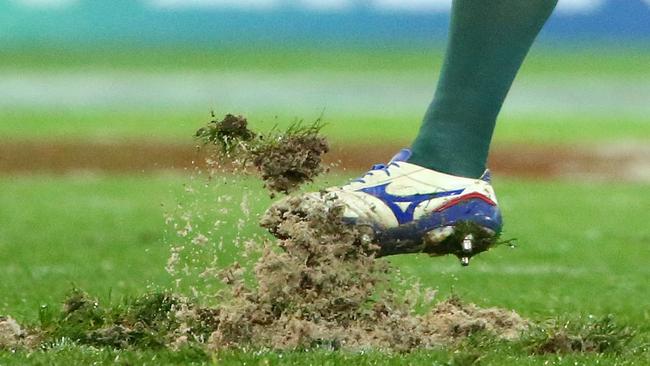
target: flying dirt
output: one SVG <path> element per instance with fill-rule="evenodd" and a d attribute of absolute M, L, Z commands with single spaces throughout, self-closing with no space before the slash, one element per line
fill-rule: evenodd
<path fill-rule="evenodd" d="M 197 167 L 185 189 L 185 194 L 164 218 L 169 228 L 171 253 L 166 269 L 175 280 L 174 288 L 161 293 L 146 294 L 113 307 L 104 305 L 80 290 L 73 290 L 60 309 L 41 307 L 39 326 L 23 327 L 10 317 L 0 317 L 0 349 L 45 348 L 62 338 L 93 346 L 179 349 L 188 346 L 208 350 L 241 349 L 299 350 L 314 349 L 355 351 L 371 350 L 405 352 L 438 347 L 454 347 L 477 333 L 494 340 L 524 341 L 531 353 L 568 352 L 601 352 L 618 349 L 634 336 L 633 332 L 604 319 L 574 330 L 562 324 L 554 328 L 542 327 L 507 309 L 481 307 L 464 302 L 457 297 L 439 300 L 434 289 L 422 287 L 416 279 L 405 276 L 384 257 L 382 250 L 363 229 L 345 223 L 343 219 L 344 206 L 334 196 L 309 196 L 293 194 L 263 212 L 255 212 L 263 195 L 247 186 L 251 173 L 258 175 L 272 194 L 291 194 L 326 171 L 321 158 L 328 150 L 327 140 L 320 134 L 321 123 L 304 126 L 296 123 L 286 131 L 261 134 L 249 130 L 246 118 L 227 114 L 223 120 L 214 120 L 195 134 L 205 148 L 213 149 L 207 160 L 207 169 Z"/>
<path fill-rule="evenodd" d="M 248 123 L 246 118 L 229 114 L 220 121 L 215 119 L 206 126 L 198 130 L 195 135 L 205 145 L 211 144 L 217 147 L 213 157 L 222 160 L 232 159 L 234 163 L 241 167 L 250 164 L 258 171 L 266 187 L 272 195 L 279 192 L 287 194 L 295 191 L 304 183 L 313 181 L 315 177 L 326 171 L 322 163 L 322 156 L 329 151 L 329 145 L 324 137 L 319 134 L 322 127 L 318 120 L 315 124 L 305 125 L 297 121 L 283 132 L 275 130 L 263 135 L 255 133 L 248 129 Z"/>
<path fill-rule="evenodd" d="M 246 282 L 246 271 L 238 262 L 221 272 L 226 284 L 226 301 L 221 303 L 216 329 L 209 338 L 209 345 L 216 349 L 247 346 L 283 349 L 318 347 L 350 349 L 377 349 L 405 351 L 453 343 L 475 332 L 484 331 L 498 338 L 514 339 L 526 328 L 529 322 L 512 311 L 499 309 L 483 309 L 455 298 L 433 304 L 435 290 L 406 285 L 407 281 L 385 260 L 376 258 L 382 254 L 382 248 L 374 244 L 372 236 L 360 228 L 343 223 L 343 205 L 334 198 L 322 199 L 296 194 L 271 206 L 259 219 L 259 225 L 273 233 L 276 238 L 258 238 L 259 244 L 246 248 L 260 251 L 256 262 L 250 268 L 253 281 Z M 202 141 L 216 147 L 212 161 L 221 161 L 214 168 L 222 166 L 224 157 L 239 164 L 252 164 L 271 192 L 291 193 L 327 170 L 322 165 L 322 155 L 328 151 L 328 143 L 320 133 L 321 125 L 319 121 L 312 125 L 293 124 L 286 132 L 263 135 L 250 131 L 244 118 L 227 115 L 222 121 L 213 121 L 196 134 Z M 416 308 L 425 306 L 431 310 L 423 314 L 417 312 Z"/>

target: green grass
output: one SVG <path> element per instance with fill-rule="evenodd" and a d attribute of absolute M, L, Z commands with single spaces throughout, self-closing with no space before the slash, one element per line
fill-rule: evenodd
<path fill-rule="evenodd" d="M 0 353 L 0 362 L 4 365 L 45 364 L 82 364 L 117 365 L 163 364 L 194 365 L 204 364 L 215 365 L 289 365 L 293 366 L 314 365 L 332 366 L 367 365 L 411 366 L 416 365 L 439 366 L 462 366 L 511 365 L 532 366 L 543 365 L 564 366 L 587 365 L 615 365 L 620 366 L 646 365 L 648 360 L 642 355 L 631 356 L 626 359 L 609 355 L 601 356 L 565 355 L 516 357 L 507 347 L 496 347 L 491 350 L 487 350 L 479 355 L 469 352 L 465 353 L 461 352 L 453 354 L 442 350 L 416 352 L 408 355 L 367 352 L 356 354 L 317 352 L 276 353 L 272 352 L 224 352 L 213 354 L 206 354 L 194 349 L 184 350 L 180 352 L 162 351 L 142 351 L 138 352 L 73 346 L 68 344 L 63 344 L 47 352 L 36 352 L 28 354 L 21 352 L 16 354 Z M 472 362 L 475 358 L 479 358 L 479 362 Z"/>
<path fill-rule="evenodd" d="M 168 240 L 175 240 L 175 235 L 168 234 L 163 218 L 164 213 L 174 212 L 179 199 L 184 197 L 183 184 L 190 182 L 177 176 L 137 177 L 122 177 L 81 175 L 64 178 L 37 175 L 3 178 L 0 184 L 0 222 L 12 224 L 0 227 L 0 258 L 7 259 L 0 268 L 0 313 L 10 313 L 21 319 L 35 320 L 34 304 L 57 303 L 73 284 L 104 300 L 125 295 L 135 295 L 147 289 L 153 289 L 170 284 L 172 279 L 164 269 L 169 253 Z M 259 198 L 262 205 L 268 205 L 269 199 L 264 195 Z M 206 191 L 202 193 L 207 205 L 212 201 Z M 232 208 L 238 207 L 238 201 Z"/>
<path fill-rule="evenodd" d="M 495 183 L 506 220 L 505 238 L 517 238 L 516 249 L 502 247 L 472 260 L 470 268 L 461 268 L 455 258 L 432 258 L 416 255 L 389 258 L 402 272 L 438 289 L 441 298 L 454 294 L 479 305 L 511 308 L 535 320 L 558 317 L 582 323 L 590 315 L 601 317 L 613 313 L 617 321 L 641 332 L 640 342 L 650 342 L 650 287 L 647 282 L 650 257 L 647 203 L 650 198 L 649 185 L 629 184 L 499 180 Z M 147 292 L 171 288 L 174 279 L 164 270 L 174 236 L 167 232 L 162 215 L 183 197 L 184 177 L 178 175 L 120 176 L 81 174 L 60 177 L 37 175 L 0 177 L 0 314 L 10 314 L 25 324 L 37 324 L 41 304 L 55 310 L 74 285 L 107 303 L 112 305 Z M 131 50 L 111 49 L 79 50 L 11 50 L 0 53 L 0 72 L 29 71 L 126 71 L 160 73 L 182 71 L 257 71 L 278 74 L 297 72 L 366 72 L 428 75 L 441 67 L 441 45 L 425 50 L 248 50 Z M 479 356 L 481 365 L 626 365 L 650 364 L 649 353 L 542 355 L 532 356 L 518 344 L 488 342 L 464 345 L 458 349 L 424 351 L 406 355 L 369 352 L 360 354 L 316 352 L 229 352 L 209 353 L 191 348 L 179 351 L 94 348 L 63 340 L 48 351 L 0 353 L 0 364 L 171 364 L 326 365 L 469 365 Z M 138 139 L 190 144 L 193 132 L 210 120 L 209 111 L 172 106 L 161 108 L 34 108 L 12 106 L 0 108 L 0 139 L 95 141 Z M 502 114 L 495 135 L 495 143 L 583 144 L 650 139 L 650 119 L 631 110 L 613 114 Z M 522 77 L 537 80 L 565 77 L 647 78 L 650 53 L 631 50 L 601 54 L 591 49 L 549 52 L 538 46 L 522 69 Z M 425 107 L 406 115 L 377 115 L 370 110 L 343 115 L 324 112 L 325 134 L 335 143 L 348 144 L 363 141 L 389 141 L 407 144 L 415 134 Z M 298 117 L 310 122 L 319 117 L 321 105 L 312 112 L 282 110 L 278 115 L 263 110 L 217 111 L 247 114 L 254 129 L 267 130 L 277 124 L 285 128 Z M 258 181 L 247 184 L 260 195 L 253 212 L 260 212 L 271 201 L 258 190 Z M 204 195 L 205 204 L 217 207 L 209 193 Z M 191 283 L 184 281 L 179 289 L 186 292 Z"/>
<path fill-rule="evenodd" d="M 4 262 L 0 270 L 3 285 L 0 312 L 14 314 L 19 318 L 34 319 L 34 305 L 56 301 L 74 283 L 100 296 L 107 296 L 111 292 L 117 295 L 141 291 L 151 284 L 163 284 L 167 278 L 160 265 L 167 257 L 161 239 L 163 231 L 160 203 L 165 199 L 172 197 L 180 190 L 179 181 L 174 179 L 106 178 L 87 176 L 70 177 L 65 179 L 42 176 L 3 179 L 0 200 L 0 220 L 4 223 L 0 232 L 0 256 Z"/>
<path fill-rule="evenodd" d="M 649 263 L 650 228 L 646 225 L 650 185 L 627 184 L 501 180 L 495 184 L 506 219 L 505 238 L 517 238 L 516 249 L 500 248 L 472 260 L 470 268 L 461 268 L 455 258 L 431 258 L 416 255 L 389 258 L 402 272 L 438 289 L 441 298 L 454 294 L 480 305 L 508 307 L 536 320 L 558 317 L 580 321 L 591 315 L 615 314 L 616 320 L 641 332 L 641 341 L 649 342 L 650 306 Z M 0 314 L 10 314 L 23 323 L 36 324 L 41 304 L 56 308 L 73 285 L 82 288 L 105 303 L 119 303 L 123 298 L 172 287 L 173 278 L 164 270 L 173 236 L 167 233 L 162 214 L 182 198 L 186 178 L 178 175 L 116 176 L 82 174 L 59 177 L 35 175 L 0 177 Z M 0 53 L 0 72 L 29 71 L 128 71 L 160 73 L 182 71 L 257 71 L 277 74 L 323 71 L 429 74 L 441 67 L 441 44 L 428 49 L 248 50 L 175 49 L 9 50 Z M 64 340 L 46 352 L 0 352 L 0 364 L 172 364 L 207 363 L 226 365 L 322 364 L 327 365 L 380 364 L 393 365 L 469 365 L 478 353 L 481 365 L 592 365 L 650 364 L 648 353 L 613 355 L 580 354 L 531 356 L 517 344 L 491 343 L 454 350 L 435 350 L 404 355 L 375 352 L 356 354 L 317 352 L 223 352 L 212 354 L 189 348 L 177 352 L 154 350 L 117 350 L 76 345 Z M 157 109 L 133 108 L 32 108 L 13 106 L 0 108 L 0 139 L 61 140 L 108 140 L 143 139 L 190 144 L 194 130 L 209 121 L 209 111 L 172 106 Z M 650 119 L 632 111 L 614 114 L 502 114 L 494 137 L 497 143 L 536 143 L 593 144 L 616 141 L 650 140 Z M 590 47 L 580 50 L 552 50 L 537 46 L 522 69 L 522 78 L 577 77 L 647 78 L 650 52 L 631 49 L 603 53 Z M 325 134 L 338 144 L 362 141 L 390 141 L 407 144 L 415 134 L 425 107 L 408 115 L 374 115 L 366 110 L 344 116 L 325 112 Z M 298 117 L 310 121 L 319 117 L 321 106 L 314 106 L 314 113 L 296 115 L 286 109 L 277 116 L 265 111 L 216 111 L 246 114 L 255 129 L 271 129 L 274 125 L 287 126 Z M 260 197 L 253 210 L 258 213 L 271 201 L 259 191 Z M 259 182 L 249 182 L 251 189 L 259 189 Z M 209 205 L 214 197 L 202 196 Z M 330 178 L 332 185 L 341 179 Z"/>
<path fill-rule="evenodd" d="M 387 46 L 381 47 L 285 47 L 254 47 L 208 48 L 176 47 L 172 48 L 144 47 L 137 48 L 112 45 L 78 48 L 51 48 L 46 46 L 26 49 L 17 47 L 4 49 L 0 56 L 0 70 L 132 70 L 158 72 L 176 70 L 217 70 L 270 71 L 275 73 L 294 72 L 298 70 L 364 71 L 394 71 L 407 72 L 439 69 L 442 63 L 444 44 L 432 44 L 424 47 Z M 623 46 L 610 44 L 563 48 L 540 44 L 533 48 L 522 70 L 523 75 L 553 75 L 564 74 L 578 76 L 610 74 L 615 75 L 647 75 L 647 66 L 650 62 L 650 54 L 644 44 Z"/>
<path fill-rule="evenodd" d="M 141 109 L 119 110 L 82 108 L 78 109 L 47 109 L 5 108 L 0 110 L 0 138 L 51 140 L 100 140 L 143 139 L 182 143 L 190 143 L 194 131 L 211 120 L 209 111 L 181 109 Z M 615 116 L 605 115 L 582 115 L 553 113 L 549 115 L 503 115 L 499 120 L 494 138 L 497 143 L 578 143 L 585 144 L 616 140 L 650 140 L 650 120 L 646 117 L 623 113 Z M 339 143 L 357 143 L 361 141 L 388 141 L 406 144 L 410 142 L 417 132 L 422 116 L 416 112 L 406 116 L 374 116 L 370 113 L 354 115 L 332 115 L 325 112 L 323 119 L 325 126 L 323 130 L 331 141 Z M 231 111 L 218 111 L 218 115 L 228 113 L 243 113 L 248 117 L 252 127 L 258 130 L 268 130 L 275 126 L 286 127 L 299 118 L 309 122 L 316 120 L 321 111 L 303 115 L 293 115 L 288 112 L 281 115 L 271 115 L 263 112 Z"/>
<path fill-rule="evenodd" d="M 169 72 L 222 72 L 259 73 L 277 76 L 281 81 L 283 74 L 327 75 L 343 78 L 357 72 L 371 79 L 373 74 L 388 78 L 395 74 L 400 76 L 397 88 L 403 88 L 409 78 L 431 77 L 432 83 L 442 63 L 443 45 L 432 45 L 427 48 L 308 48 L 243 48 L 221 49 L 173 48 L 125 48 L 118 46 L 77 49 L 29 49 L 11 48 L 0 52 L 0 73 L 31 72 L 57 73 L 61 72 L 104 73 L 113 71 L 162 74 Z M 103 139 L 146 138 L 170 141 L 185 141 L 197 127 L 209 120 L 209 108 L 219 108 L 218 104 L 201 107 L 171 106 L 145 108 L 128 106 L 96 107 L 55 107 L 3 106 L 0 110 L 0 138 L 41 139 Z M 522 142 L 595 143 L 608 140 L 650 139 L 650 121 L 647 115 L 637 110 L 614 110 L 606 114 L 598 112 L 590 113 L 504 113 L 500 118 L 495 136 L 497 142 Z M 650 52 L 643 47 L 631 46 L 627 48 L 608 45 L 607 50 L 593 45 L 570 49 L 555 48 L 548 45 L 538 45 L 533 48 L 518 77 L 518 82 L 555 81 L 578 79 L 631 80 L 636 85 L 649 77 Z M 370 110 L 356 110 L 347 115 L 325 111 L 326 132 L 334 141 L 351 142 L 389 139 L 401 143 L 409 143 L 416 133 L 426 108 L 425 104 L 403 116 L 396 112 L 385 114 Z M 319 116 L 324 105 L 314 105 L 308 108 L 283 105 L 276 111 L 260 108 L 249 110 L 216 110 L 217 114 L 240 113 L 247 115 L 253 123 L 270 127 L 276 124 L 287 125 L 297 118 L 313 120 Z"/>
<path fill-rule="evenodd" d="M 461 268 L 454 257 L 433 259 L 423 256 L 402 256 L 388 259 L 403 271 L 438 289 L 441 297 L 455 294 L 484 306 L 509 307 L 535 320 L 558 316 L 576 319 L 590 315 L 601 316 L 612 313 L 619 322 L 635 327 L 647 339 L 650 321 L 650 289 L 648 285 L 650 249 L 646 244 L 650 239 L 645 203 L 650 199 L 650 187 L 642 184 L 599 184 L 497 180 L 495 184 L 506 219 L 505 238 L 517 238 L 517 249 L 502 247 L 474 259 L 469 268 Z M 0 314 L 10 314 L 22 322 L 36 323 L 40 304 L 58 305 L 73 283 L 104 301 L 115 302 L 126 296 L 136 296 L 150 289 L 169 288 L 172 280 L 164 269 L 168 254 L 161 202 L 170 207 L 183 196 L 181 185 L 187 180 L 179 176 L 78 176 L 65 177 L 23 176 L 0 179 L 0 294 Z M 129 350 L 123 351 L 76 346 L 64 342 L 48 352 L 16 353 L 0 352 L 0 364 L 49 363 L 64 364 L 119 361 L 125 363 L 185 363 L 192 360 L 220 364 L 327 364 L 445 364 L 464 355 L 444 350 L 389 356 L 379 353 L 356 354 L 302 353 L 248 353 L 244 352 L 209 354 L 187 349 L 180 353 Z M 522 364 L 533 365 L 547 361 L 556 365 L 591 364 L 644 364 L 649 354 L 541 356 L 530 357 L 518 347 L 500 343 L 478 349 L 484 356 L 480 365 Z M 262 195 L 253 210 L 259 213 L 268 203 L 269 199 Z"/>

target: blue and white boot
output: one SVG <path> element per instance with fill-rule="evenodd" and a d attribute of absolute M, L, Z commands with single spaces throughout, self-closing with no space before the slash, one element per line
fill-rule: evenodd
<path fill-rule="evenodd" d="M 403 149 L 387 164 L 374 165 L 365 175 L 341 187 L 330 188 L 320 193 L 307 193 L 314 198 L 336 200 L 345 206 L 343 216 L 345 221 L 357 226 L 370 228 L 374 236 L 374 240 L 381 248 L 378 255 L 424 252 L 433 255 L 453 254 L 460 258 L 461 264 L 468 265 L 472 256 L 486 250 L 495 243 L 502 227 L 502 221 L 495 194 L 490 182 L 490 174 L 487 170 L 482 177 L 475 179 L 445 174 L 407 162 L 411 155 L 410 149 Z"/>

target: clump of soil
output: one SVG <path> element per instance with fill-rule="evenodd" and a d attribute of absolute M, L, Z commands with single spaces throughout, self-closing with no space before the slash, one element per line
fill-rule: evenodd
<path fill-rule="evenodd" d="M 275 239 L 254 234 L 254 228 L 245 226 L 257 216 L 251 214 L 247 188 L 223 173 L 217 161 L 204 176 L 206 180 L 197 180 L 185 186 L 186 193 L 198 201 L 178 203 L 179 217 L 168 216 L 166 220 L 176 237 L 167 269 L 174 276 L 187 276 L 195 285 L 202 280 L 224 284 L 220 291 L 208 286 L 213 305 L 198 304 L 204 294 L 191 285 L 194 299 L 170 293 L 152 293 L 107 307 L 80 290 L 73 290 L 59 309 L 40 308 L 40 326 L 30 330 L 32 337 L 11 318 L 0 316 L 0 349 L 45 346 L 65 338 L 80 344 L 102 347 L 149 349 L 195 347 L 200 351 L 238 348 L 288 350 L 316 348 L 352 350 L 378 350 L 404 352 L 441 346 L 455 346 L 478 332 L 492 339 L 516 340 L 533 325 L 539 330 L 528 338 L 532 353 L 575 351 L 582 352 L 602 352 L 619 349 L 629 339 L 627 331 L 610 322 L 596 323 L 576 331 L 535 326 L 513 311 L 495 308 L 481 308 L 454 297 L 435 303 L 435 291 L 420 288 L 417 281 L 408 281 L 388 262 L 376 257 L 383 252 L 373 242 L 373 237 L 362 228 L 345 224 L 343 218 L 344 206 L 335 196 L 318 193 L 289 197 L 274 205 L 259 217 L 259 226 L 273 232 Z M 327 142 L 319 135 L 320 125 L 305 127 L 295 126 L 284 132 L 260 136 L 248 130 L 246 118 L 228 115 L 221 121 L 212 121 L 209 126 L 197 132 L 197 136 L 214 145 L 223 153 L 257 167 L 269 190 L 288 193 L 323 171 L 320 158 L 327 150 Z M 211 186 L 237 186 L 242 195 L 240 203 L 231 196 L 202 190 Z M 240 206 L 233 212 L 232 204 Z"/>
<path fill-rule="evenodd" d="M 9 349 L 17 347 L 22 344 L 26 334 L 20 325 L 11 317 L 1 316 L 0 319 L 0 350 L 5 349 Z"/>
<path fill-rule="evenodd" d="M 454 298 L 439 303 L 430 311 L 423 315 L 416 314 L 416 305 L 424 301 L 417 290 L 406 296 L 393 290 L 389 280 L 399 276 L 387 262 L 375 259 L 376 247 L 356 228 L 345 224 L 342 219 L 344 206 L 334 199 L 319 199 L 314 196 L 291 197 L 267 212 L 261 219 L 261 226 L 271 226 L 280 231 L 284 239 L 277 241 L 277 247 L 268 241 L 262 256 L 254 267 L 255 287 L 246 286 L 238 268 L 227 272 L 231 296 L 220 308 L 218 325 L 210 338 L 210 345 L 216 349 L 235 347 L 266 347 L 274 349 L 291 349 L 317 347 L 352 350 L 375 349 L 402 351 L 452 344 L 476 332 L 487 332 L 498 338 L 514 339 L 527 327 L 528 322 L 512 311 L 497 309 L 482 309 Z"/>
<path fill-rule="evenodd" d="M 235 243 L 224 251 L 246 251 L 239 258 L 258 258 L 243 265 L 236 261 L 225 267 L 212 260 L 209 269 L 201 271 L 203 277 L 215 276 L 226 286 L 218 295 L 218 309 L 208 344 L 213 349 L 248 347 L 278 349 L 300 349 L 316 347 L 351 350 L 372 349 L 403 351 L 453 344 L 476 332 L 485 332 L 496 338 L 515 339 L 528 325 L 528 321 L 511 311 L 498 309 L 483 309 L 455 298 L 432 304 L 434 291 L 417 287 L 417 281 L 409 288 L 401 275 L 386 261 L 375 258 L 383 252 L 373 242 L 373 236 L 362 228 L 345 224 L 343 220 L 344 205 L 334 196 L 315 193 L 289 197 L 273 205 L 260 217 L 259 225 L 273 233 L 275 238 L 257 236 L 244 241 L 240 234 L 255 231 L 238 224 Z M 198 134 L 217 147 L 217 152 L 229 159 L 256 167 L 269 191 L 289 193 L 324 171 L 320 158 L 328 149 L 328 144 L 320 134 L 320 123 L 309 126 L 294 125 L 285 131 L 261 135 L 250 132 L 240 117 L 234 134 L 225 128 L 234 124 L 227 115 L 224 121 L 213 123 L 211 132 Z M 174 227 L 180 239 L 196 236 L 199 225 L 195 221 L 204 216 L 200 213 L 183 213 Z M 213 245 L 221 250 L 227 233 L 219 237 L 214 225 L 195 253 L 204 253 L 206 247 Z M 189 268 L 178 260 L 180 252 L 192 254 L 191 248 L 198 248 L 193 239 L 183 245 L 177 244 L 172 253 L 174 268 Z M 215 159 L 208 176 L 220 176 L 223 160 Z M 184 262 L 192 265 L 200 261 L 187 257 Z M 423 308 L 430 310 L 422 315 L 415 310 Z M 219 136 L 228 136 L 226 145 Z"/>
<path fill-rule="evenodd" d="M 273 192 L 289 193 L 295 191 L 302 184 L 313 181 L 315 177 L 326 171 L 322 164 L 322 156 L 329 151 L 329 146 L 325 138 L 319 134 L 322 125 L 318 123 L 310 126 L 293 125 L 285 132 L 268 134 L 265 139 L 251 151 L 254 165 L 260 173 L 267 189 Z"/>
<path fill-rule="evenodd" d="M 251 165 L 259 172 L 266 188 L 273 194 L 278 193 L 290 193 L 298 189 L 300 185 L 311 181 L 326 170 L 322 163 L 322 156 L 330 150 L 326 139 L 320 135 L 320 131 L 323 126 L 320 119 L 309 125 L 304 125 L 300 122 L 293 123 L 286 131 L 273 130 L 266 134 L 258 134 L 248 129 L 248 122 L 244 117 L 227 114 L 222 121 L 214 120 L 196 132 L 196 137 L 206 145 L 213 145 L 219 147 L 213 152 L 217 161 L 222 166 L 224 158 L 244 166 Z"/>
<path fill-rule="evenodd" d="M 256 134 L 248 129 L 248 123 L 247 119 L 240 115 L 227 114 L 221 121 L 215 118 L 214 112 L 212 115 L 213 119 L 205 126 L 196 131 L 194 136 L 206 143 L 210 143 L 219 146 L 222 152 L 229 153 L 242 144 L 248 143 L 255 138 Z"/>

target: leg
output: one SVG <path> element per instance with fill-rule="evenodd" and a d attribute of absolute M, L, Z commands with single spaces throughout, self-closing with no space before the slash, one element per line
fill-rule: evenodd
<path fill-rule="evenodd" d="M 497 116 L 514 78 L 535 38 L 555 7 L 557 0 L 454 0 L 453 4 L 448 47 L 434 99 L 427 112 L 419 133 L 412 146 L 413 154 L 409 162 L 448 174 L 467 177 L 478 177 L 484 172 L 490 143 Z"/>
<path fill-rule="evenodd" d="M 375 164 L 369 172 L 341 187 L 333 187 L 317 193 L 307 193 L 304 200 L 327 202 L 344 208 L 340 219 L 358 227 L 379 245 L 378 255 L 423 252 L 433 255 L 455 254 L 466 266 L 472 256 L 489 249 L 495 243 L 502 228 L 501 215 L 489 175 L 484 173 L 487 154 L 496 118 L 508 90 L 531 44 L 556 4 L 557 0 L 454 0 L 449 44 L 436 94 L 413 146 L 413 151 L 404 148 L 387 164 Z M 267 227 L 274 235 L 282 237 L 281 229 L 271 220 Z M 281 202 L 270 209 L 271 213 L 291 206 Z"/>

